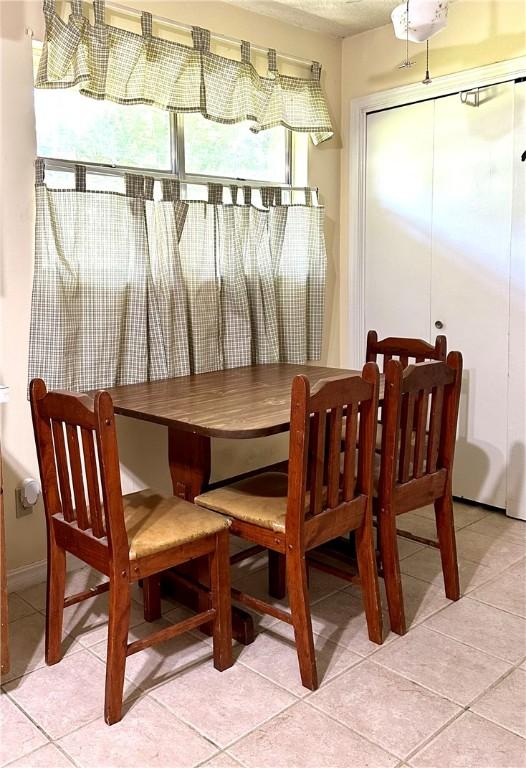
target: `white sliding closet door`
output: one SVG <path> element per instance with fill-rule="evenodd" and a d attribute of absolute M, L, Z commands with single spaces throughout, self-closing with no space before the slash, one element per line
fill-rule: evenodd
<path fill-rule="evenodd" d="M 525 413 L 508 412 L 508 399 L 518 402 L 517 387 L 524 386 L 524 376 L 517 371 L 525 362 L 520 350 L 509 350 L 510 311 L 516 339 L 524 316 L 524 241 L 519 238 L 524 236 L 523 180 L 525 164 L 518 168 L 516 133 L 524 111 L 524 91 L 512 82 L 481 89 L 478 106 L 462 102 L 459 94 L 372 113 L 367 118 L 366 216 L 365 229 L 365 327 L 377 329 L 380 336 L 398 335 L 433 339 L 440 332 L 447 336 L 449 350 L 460 349 L 465 360 L 453 489 L 456 495 L 505 509 L 514 516 L 526 516 L 523 508 L 525 451 L 523 423 Z M 514 222 L 514 254 L 511 274 L 512 218 Z"/>
<path fill-rule="evenodd" d="M 510 258 L 513 179 L 513 82 L 480 90 L 479 107 L 463 103 L 458 94 L 436 100 L 434 142 L 432 265 L 431 276 L 431 320 L 442 322 L 449 348 L 463 351 L 464 371 L 454 478 L 454 494 L 500 507 L 506 507 L 508 350 Z"/>
<path fill-rule="evenodd" d="M 431 238 L 434 103 L 429 101 L 370 114 L 367 118 L 367 161 L 365 238 L 366 242 L 365 287 L 365 315 L 366 327 L 376 329 L 381 337 L 389 335 L 429 338 L 430 314 Z"/>
<path fill-rule="evenodd" d="M 514 145 L 513 155 L 514 177 L 512 234 L 510 284 L 510 340 L 509 361 L 508 464 L 507 515 L 526 520 L 526 320 L 526 161 L 521 160 L 522 153 L 526 150 L 526 81 L 514 83 Z"/>

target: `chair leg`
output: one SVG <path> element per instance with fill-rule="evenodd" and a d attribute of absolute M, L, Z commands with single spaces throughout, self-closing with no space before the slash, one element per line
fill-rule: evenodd
<path fill-rule="evenodd" d="M 272 550 L 268 550 L 268 594 L 276 599 L 283 599 L 286 594 L 286 560 L 284 555 L 278 552 Z"/>
<path fill-rule="evenodd" d="M 66 566 L 66 551 L 51 540 L 48 547 L 47 578 L 46 634 L 45 647 L 45 656 L 46 664 L 53 665 L 61 660 L 61 649 L 65 588 Z"/>
<path fill-rule="evenodd" d="M 301 677 L 303 686 L 311 690 L 316 690 L 318 686 L 316 661 L 312 629 L 309 597 L 307 581 L 307 572 L 305 556 L 299 552 L 287 552 L 286 559 L 286 570 L 289 600 Z"/>
<path fill-rule="evenodd" d="M 152 622 L 161 618 L 161 607 L 160 584 L 160 574 L 155 574 L 155 575 L 144 578 L 143 583 L 144 620 L 148 622 Z"/>
<path fill-rule="evenodd" d="M 445 591 L 446 596 L 451 600 L 458 600 L 460 597 L 460 588 L 454 524 L 453 506 L 451 493 L 449 489 L 443 496 L 434 501 L 436 524 L 441 557 Z"/>
<path fill-rule="evenodd" d="M 382 612 L 377 569 L 372 525 L 364 525 L 355 531 L 355 541 L 358 569 L 362 587 L 362 591 L 368 630 L 369 639 L 378 644 L 382 644 L 383 638 Z"/>
<path fill-rule="evenodd" d="M 109 619 L 107 649 L 105 701 L 105 722 L 110 725 L 120 721 L 122 714 L 122 703 L 130 611 L 130 592 L 128 578 L 118 574 L 110 576 L 109 605 Z"/>
<path fill-rule="evenodd" d="M 387 597 L 391 628 L 393 632 L 402 635 L 406 633 L 406 624 L 397 541 L 396 524 L 396 515 L 389 510 L 380 510 L 378 515 L 379 525 L 379 539 L 383 574 Z"/>
<path fill-rule="evenodd" d="M 217 611 L 213 624 L 213 646 L 214 666 L 218 671 L 223 671 L 232 666 L 233 662 L 232 647 L 232 620 L 231 607 L 230 574 L 229 534 L 227 530 L 216 534 L 216 544 L 215 549 L 211 556 L 210 570 L 211 574 L 211 595 L 212 607 Z"/>

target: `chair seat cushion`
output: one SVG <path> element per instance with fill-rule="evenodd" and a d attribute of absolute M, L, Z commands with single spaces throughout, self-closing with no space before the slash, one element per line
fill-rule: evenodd
<path fill-rule="evenodd" d="M 229 521 L 224 517 L 176 497 L 164 497 L 148 489 L 123 496 L 124 515 L 129 547 L 129 558 L 133 560 L 158 553 L 188 542 L 203 538 L 229 527 Z"/>
<path fill-rule="evenodd" d="M 202 494 L 195 498 L 195 503 L 199 505 L 243 521 L 251 523 L 281 533 L 285 533 L 285 526 L 287 503 L 288 475 L 280 472 L 265 472 Z M 306 504 L 308 505 L 309 497 L 307 493 Z"/>

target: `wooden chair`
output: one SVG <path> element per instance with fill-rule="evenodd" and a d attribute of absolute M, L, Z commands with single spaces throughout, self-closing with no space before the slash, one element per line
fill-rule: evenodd
<path fill-rule="evenodd" d="M 204 624 L 212 623 L 214 666 L 220 671 L 232 666 L 230 585 L 228 546 L 228 520 L 178 498 L 164 498 L 148 490 L 122 497 L 113 404 L 108 392 L 98 392 L 94 398 L 63 392 L 47 392 L 43 381 L 35 378 L 30 385 L 31 407 L 47 523 L 48 567 L 45 658 L 48 666 L 60 661 L 63 614 L 65 608 L 109 589 L 109 618 L 105 700 L 105 721 L 111 725 L 121 719 L 125 664 L 127 656 Z M 200 556 L 209 556 L 211 563 L 211 605 L 207 610 L 137 641 L 128 643 L 131 583 L 143 578 L 146 586 L 159 572 Z M 66 552 L 70 552 L 108 577 L 109 581 L 85 592 L 65 597 Z"/>
<path fill-rule="evenodd" d="M 382 644 L 382 619 L 372 527 L 372 477 L 377 411 L 379 375 L 377 365 L 369 363 L 364 367 L 362 376 L 323 380 L 311 392 L 309 381 L 305 376 L 295 376 L 292 387 L 288 473 L 266 472 L 202 494 L 195 499 L 196 503 L 229 516 L 231 520 L 231 532 L 258 545 L 285 556 L 290 613 L 235 589 L 231 591 L 234 600 L 293 625 L 302 683 L 313 691 L 318 685 L 308 592 L 306 557 L 307 551 L 352 530 L 356 531 L 357 558 L 370 640 Z M 347 431 L 342 473 L 340 469 L 340 438 L 345 418 Z"/>
<path fill-rule="evenodd" d="M 460 595 L 452 500 L 452 475 L 462 372 L 462 358 L 460 352 L 450 352 L 445 363 L 437 361 L 410 365 L 404 370 L 401 361 L 388 360 L 385 372 L 384 421 L 377 500 L 375 504 L 379 533 L 380 555 L 388 602 L 391 627 L 395 633 L 404 634 L 406 629 L 397 541 L 396 517 L 404 513 L 434 503 L 438 538 L 438 542 L 426 541 L 440 548 L 446 596 L 453 601 L 459 599 Z"/>
<path fill-rule="evenodd" d="M 387 362 L 393 358 L 398 358 L 403 368 L 407 367 L 412 359 L 417 363 L 432 360 L 445 361 L 447 354 L 447 340 L 445 335 L 437 335 L 434 346 L 423 340 L 409 337 L 389 337 L 379 341 L 377 332 L 371 329 L 367 335 L 366 362 L 377 362 L 378 354 L 383 357 L 382 371 L 385 372 Z"/>

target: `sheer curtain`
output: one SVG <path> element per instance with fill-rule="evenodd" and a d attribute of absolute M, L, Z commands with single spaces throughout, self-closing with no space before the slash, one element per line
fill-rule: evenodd
<path fill-rule="evenodd" d="M 252 203 L 252 190 L 233 187 L 225 195 L 222 186 L 209 184 L 207 201 L 181 200 L 179 181 L 163 180 L 163 200 L 153 201 L 153 178 L 132 175 L 126 176 L 126 194 L 86 191 L 84 167 L 76 166 L 76 190 L 50 190 L 44 182 L 42 161 L 37 161 L 36 208 L 36 248 L 31 320 L 29 378 L 42 377 L 50 388 L 84 390 L 259 363 L 298 362 L 320 358 L 326 266 L 322 207 L 311 203 L 311 190 L 305 191 L 305 204 L 284 204 L 278 188 L 261 189 L 261 205 Z"/>

